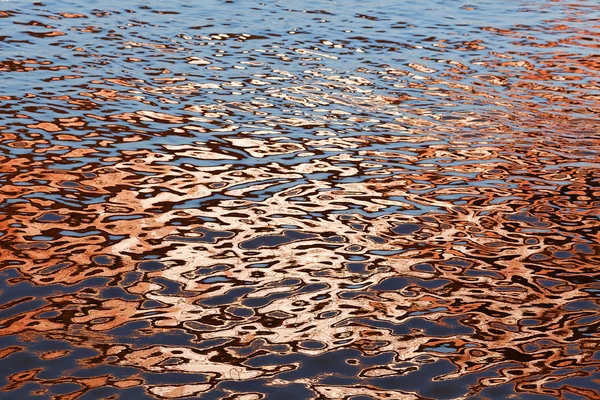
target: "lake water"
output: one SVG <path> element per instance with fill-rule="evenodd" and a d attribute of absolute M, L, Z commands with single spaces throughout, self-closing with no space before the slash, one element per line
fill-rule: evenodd
<path fill-rule="evenodd" d="M 0 1 L 0 399 L 287 399 L 600 399 L 600 4 L 595 1 L 310 1 L 45 1 Z"/>

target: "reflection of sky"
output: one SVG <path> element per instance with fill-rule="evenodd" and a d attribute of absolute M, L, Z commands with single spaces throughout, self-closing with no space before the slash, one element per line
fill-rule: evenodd
<path fill-rule="evenodd" d="M 112 32 L 125 41 L 160 43 L 177 49 L 179 56 L 211 56 L 215 46 L 206 46 L 206 35 L 222 33 L 237 34 L 245 33 L 265 36 L 284 53 L 298 48 L 332 55 L 323 62 L 327 67 L 342 71 L 381 66 L 401 67 L 408 63 L 418 62 L 430 68 L 439 69 L 438 59 L 447 59 L 466 64 L 476 72 L 479 67 L 474 62 L 487 60 L 490 51 L 523 53 L 524 49 L 519 43 L 526 40 L 542 43 L 572 37 L 577 28 L 591 29 L 589 20 L 600 17 L 600 11 L 592 8 L 585 9 L 586 14 L 578 16 L 582 9 L 559 3 L 543 1 L 530 2 L 460 1 L 432 1 L 407 2 L 389 1 L 312 1 L 299 3 L 292 1 L 264 2 L 245 0 L 232 2 L 211 0 L 190 4 L 183 1 L 168 2 L 123 0 L 94 2 L 51 2 L 42 7 L 31 2 L 17 1 L 7 3 L 16 11 L 28 14 L 32 12 L 41 14 L 65 12 L 89 14 L 94 11 L 108 11 L 110 15 L 79 20 L 61 19 L 52 20 L 53 29 L 67 32 L 68 36 L 33 40 L 22 32 L 45 31 L 45 27 L 10 24 L 13 19 L 0 18 L 0 28 L 14 38 L 26 40 L 18 43 L 0 42 L 0 58 L 24 58 L 33 56 L 68 65 L 76 65 L 79 61 L 67 44 L 49 47 L 50 42 L 60 42 L 64 39 L 95 54 L 99 76 L 128 74 L 133 77 L 144 77 L 144 65 L 122 63 L 120 57 L 128 50 L 99 40 Z M 150 55 L 155 68 L 169 68 L 175 73 L 194 73 L 198 68 L 154 51 Z M 38 77 L 22 74 L 19 80 L 4 80 L 4 91 L 17 93 L 37 84 Z M 480 41 L 485 50 L 453 51 L 455 44 L 469 41 Z M 579 17 L 582 21 L 570 18 L 568 32 L 547 29 L 555 24 L 551 20 L 563 20 L 568 17 Z M 259 59 L 268 55 L 255 53 L 263 41 L 249 41 L 240 45 Z M 302 73 L 311 63 L 294 63 L 284 65 L 291 73 Z M 590 55 L 590 48 L 571 45 L 567 50 L 574 55 Z M 98 26 L 98 33 L 73 32 L 74 27 Z M 503 35 L 481 29 L 490 26 L 499 29 L 513 29 L 514 33 Z M 344 49 L 333 49 L 323 41 L 344 45 Z M 515 59 L 529 59 L 515 54 Z M 559 47 L 551 51 L 566 51 Z M 131 14 L 122 10 L 136 11 Z"/>

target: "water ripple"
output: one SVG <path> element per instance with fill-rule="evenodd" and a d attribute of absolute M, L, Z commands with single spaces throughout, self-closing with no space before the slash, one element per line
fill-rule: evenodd
<path fill-rule="evenodd" d="M 51 3 L 11 1 L 0 3 L 0 71 L 5 79 L 0 97 L 0 345 L 1 393 L 8 397 L 78 398 L 351 399 L 598 398 L 600 258 L 600 143 L 599 126 L 600 8 L 592 2 L 447 2 L 430 0 L 418 3 L 309 1 L 302 4 L 214 1 L 198 4 L 121 1 L 77 4 L 63 0 Z"/>

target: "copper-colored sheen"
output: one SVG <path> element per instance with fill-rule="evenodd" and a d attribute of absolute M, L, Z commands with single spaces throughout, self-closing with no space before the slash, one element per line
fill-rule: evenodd
<path fill-rule="evenodd" d="M 600 6 L 592 1 L 499 2 L 495 4 L 426 1 L 421 5 L 358 2 L 347 9 L 323 0 L 321 9 L 292 7 L 293 2 L 214 2 L 191 5 L 90 4 L 0 2 L 0 72 L 4 88 L 0 94 L 0 318 L 0 398 L 214 398 L 246 400 L 275 399 L 427 399 L 570 398 L 600 399 L 600 217 Z"/>

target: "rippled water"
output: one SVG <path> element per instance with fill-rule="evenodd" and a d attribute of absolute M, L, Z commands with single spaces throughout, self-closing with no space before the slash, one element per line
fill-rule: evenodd
<path fill-rule="evenodd" d="M 14 0 L 0 2 L 0 263 L 0 398 L 111 399 L 191 398 L 212 399 L 600 399 L 600 365 L 600 5 L 595 1 L 362 1 L 174 1 L 31 2 Z"/>

